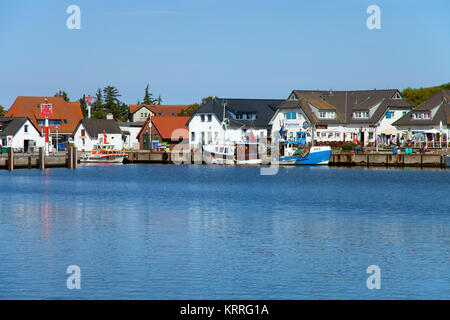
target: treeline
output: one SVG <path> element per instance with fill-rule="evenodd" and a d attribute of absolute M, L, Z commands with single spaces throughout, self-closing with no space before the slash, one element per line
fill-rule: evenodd
<path fill-rule="evenodd" d="M 109 85 L 102 89 L 98 88 L 91 105 L 91 118 L 98 119 L 105 119 L 108 113 L 113 113 L 114 119 L 122 121 L 127 121 L 129 117 L 129 106 L 120 100 L 121 95 L 116 87 Z M 156 99 L 150 91 L 148 84 L 145 89 L 144 96 L 141 103 L 139 99 L 137 104 L 161 104 L 162 100 L 160 94 Z M 78 100 L 80 104 L 84 118 L 87 118 L 88 114 L 88 108 L 84 93 L 83 96 Z M 63 97 L 65 101 L 70 101 L 67 92 L 60 90 L 53 96 L 58 97 Z"/>
<path fill-rule="evenodd" d="M 218 98 L 214 96 L 207 96 L 209 97 L 204 97 L 200 103 L 196 102 L 192 104 L 192 106 L 178 114 L 180 116 L 190 116 L 199 108 L 205 104 L 211 101 L 215 98 Z"/>
<path fill-rule="evenodd" d="M 417 106 L 424 101 L 428 99 L 436 93 L 444 89 L 450 90 L 450 82 L 439 86 L 437 86 L 424 88 L 420 88 L 414 89 L 409 87 L 405 89 L 401 92 L 403 98 L 407 99 L 413 106 Z"/>

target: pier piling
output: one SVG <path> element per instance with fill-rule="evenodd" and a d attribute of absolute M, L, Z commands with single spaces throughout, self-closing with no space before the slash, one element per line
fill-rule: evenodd
<path fill-rule="evenodd" d="M 8 169 L 9 171 L 13 171 L 14 169 L 14 151 L 12 147 L 9 147 L 8 150 L 8 159 L 7 161 L 8 165 Z"/>

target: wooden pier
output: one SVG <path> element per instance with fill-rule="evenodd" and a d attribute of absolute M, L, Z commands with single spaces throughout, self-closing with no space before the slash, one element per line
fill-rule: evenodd
<path fill-rule="evenodd" d="M 38 154 L 14 153 L 13 148 L 8 148 L 8 154 L 0 154 L 0 169 L 6 169 L 12 171 L 16 169 L 27 169 L 36 168 L 40 169 L 62 167 L 74 169 L 78 167 L 78 155 L 76 147 L 70 147 L 67 151 L 55 153 L 45 156 L 44 148 L 40 148 Z"/>
<path fill-rule="evenodd" d="M 334 153 L 331 156 L 329 165 L 334 166 L 375 166 L 398 167 L 446 167 L 446 155 L 444 154 L 433 153 L 415 154 L 403 154 L 381 153 L 366 153 L 360 154 Z"/>

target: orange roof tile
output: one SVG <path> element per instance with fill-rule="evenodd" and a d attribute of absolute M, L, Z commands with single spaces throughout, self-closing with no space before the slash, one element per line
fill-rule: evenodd
<path fill-rule="evenodd" d="M 61 120 L 61 125 L 58 126 L 58 132 L 72 134 L 80 121 L 83 117 L 79 102 L 67 102 L 61 97 L 40 97 L 18 96 L 11 107 L 7 112 L 5 116 L 8 117 L 29 117 L 37 128 L 42 128 L 38 124 L 38 120 L 44 119 L 46 118 L 40 115 L 40 104 L 45 103 L 45 99 L 48 99 L 48 103 L 52 105 L 53 116 L 48 118 L 50 119 Z M 55 127 L 50 125 L 50 130 L 54 133 Z"/>
<path fill-rule="evenodd" d="M 131 114 L 133 114 L 139 110 L 140 108 L 145 107 L 151 111 L 157 116 L 172 116 L 172 112 L 176 115 L 190 107 L 192 106 L 190 105 L 146 105 L 140 104 L 142 105 L 129 105 L 130 113 Z"/>
<path fill-rule="evenodd" d="M 152 125 L 156 128 L 160 135 L 162 139 L 171 139 L 173 132 L 177 129 L 185 129 L 186 131 L 181 134 L 176 136 L 183 137 L 184 140 L 190 137 L 188 133 L 189 129 L 186 125 L 190 117 L 178 116 L 156 116 L 151 118 L 152 121 Z"/>

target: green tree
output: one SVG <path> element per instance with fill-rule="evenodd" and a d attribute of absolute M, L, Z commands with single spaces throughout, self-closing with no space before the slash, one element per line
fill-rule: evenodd
<path fill-rule="evenodd" d="M 87 103 L 85 99 L 85 94 L 83 94 L 83 97 L 79 99 L 79 101 L 83 116 L 83 118 L 87 118 L 88 116 Z"/>
<path fill-rule="evenodd" d="M 443 84 L 439 86 L 420 88 L 414 89 L 409 87 L 405 89 L 401 92 L 402 96 L 410 102 L 413 106 L 417 106 L 441 90 L 445 89 L 450 90 L 450 81 L 449 83 Z"/>
<path fill-rule="evenodd" d="M 147 105 L 154 104 L 158 100 L 154 99 L 152 92 L 151 94 L 149 90 L 149 86 L 148 83 L 145 89 L 145 92 L 143 100 L 143 104 Z"/>
<path fill-rule="evenodd" d="M 104 109 L 104 105 L 102 91 L 99 87 L 95 96 L 95 101 L 92 103 L 91 108 L 91 117 L 95 119 L 105 119 L 106 117 L 106 113 Z"/>
<path fill-rule="evenodd" d="M 5 111 L 3 106 L 1 104 L 0 107 L 0 117 L 4 117 L 4 116 L 6 113 L 6 111 Z"/>
<path fill-rule="evenodd" d="M 161 105 L 162 99 L 161 95 L 158 95 L 158 98 L 156 100 L 157 105 Z"/>
<path fill-rule="evenodd" d="M 192 106 L 178 114 L 180 116 L 192 116 L 193 112 L 194 114 L 196 110 L 207 103 L 218 97 L 215 96 L 214 96 L 203 97 L 201 103 L 199 103 L 195 102 Z"/>
<path fill-rule="evenodd" d="M 63 90 L 59 90 L 54 96 L 55 97 L 63 97 L 63 99 L 67 102 L 71 101 L 70 100 L 67 93 Z"/>

